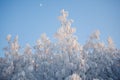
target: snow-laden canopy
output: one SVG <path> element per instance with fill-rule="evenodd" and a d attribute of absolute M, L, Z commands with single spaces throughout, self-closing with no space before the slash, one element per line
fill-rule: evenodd
<path fill-rule="evenodd" d="M 11 38 L 13 36 L 9 35 L 7 36 L 8 46 L 4 48 L 5 52 L 4 55 L 6 56 L 0 58 L 0 80 L 120 80 L 120 50 L 116 48 L 114 43 L 111 37 L 108 37 L 108 41 L 107 39 L 108 44 L 106 44 L 100 40 L 100 32 L 101 31 L 97 30 L 91 34 L 87 41 L 84 45 L 80 45 L 79 41 L 78 43 L 78 38 L 73 34 L 77 31 L 76 30 L 75 28 L 71 27 L 73 20 L 71 20 L 67 19 L 68 15 L 68 11 L 67 13 L 64 9 L 62 11 L 61 9 L 61 14 L 59 17 L 60 23 L 61 21 L 61 26 L 58 30 L 54 35 L 57 40 L 54 42 L 50 41 L 46 34 L 45 33 L 41 35 L 40 39 L 37 40 L 35 45 L 36 46 L 32 47 L 28 44 L 26 44 L 26 46 L 22 52 L 18 41 L 18 37 L 17 35 L 13 41 Z M 33 50 L 35 51 L 33 53 L 32 49 Z"/>

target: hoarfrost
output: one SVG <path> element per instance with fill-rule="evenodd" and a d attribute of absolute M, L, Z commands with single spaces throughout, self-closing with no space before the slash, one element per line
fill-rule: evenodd
<path fill-rule="evenodd" d="M 100 37 L 100 31 L 98 30 L 92 33 L 88 39 L 88 40 L 84 45 L 80 45 L 78 41 L 78 37 L 73 34 L 76 32 L 76 29 L 71 27 L 71 25 L 73 21 L 67 19 L 69 13 L 62 9 L 60 18 L 59 19 L 61 23 L 61 26 L 55 34 L 56 42 L 51 42 L 45 33 L 41 35 L 40 39 L 37 40 L 35 46 L 32 48 L 28 43 L 22 52 L 21 48 L 18 42 L 18 36 L 16 36 L 14 40 L 11 39 L 11 35 L 7 35 L 8 46 L 4 48 L 5 52 L 5 57 L 0 57 L 0 80 L 120 80 L 120 50 L 116 48 L 111 37 L 108 37 L 108 42 L 107 46 L 104 42 L 101 42 Z M 34 50 L 34 51 L 31 50 L 35 49 Z"/>

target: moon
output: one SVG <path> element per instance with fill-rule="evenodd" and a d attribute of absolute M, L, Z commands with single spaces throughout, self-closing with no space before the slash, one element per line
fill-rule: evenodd
<path fill-rule="evenodd" d="M 42 7 L 42 5 L 44 4 L 40 3 L 40 7 Z"/>

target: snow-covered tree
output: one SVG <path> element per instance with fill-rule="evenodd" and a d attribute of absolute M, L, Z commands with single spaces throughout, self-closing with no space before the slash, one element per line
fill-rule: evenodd
<path fill-rule="evenodd" d="M 0 57 L 0 80 L 120 80 L 120 49 L 116 48 L 114 43 L 111 37 L 108 37 L 107 41 L 108 43 L 107 45 L 103 42 L 100 39 L 100 32 L 101 31 L 97 30 L 91 34 L 87 41 L 83 46 L 79 44 L 77 36 L 73 34 L 76 32 L 76 28 L 71 27 L 72 25 L 73 20 L 69 20 L 68 17 L 68 12 L 63 9 L 62 11 L 61 9 L 61 14 L 59 17 L 61 24 L 60 28 L 58 30 L 55 34 L 56 42 L 54 42 L 50 41 L 50 40 L 44 32 L 36 42 L 36 44 L 32 48 L 28 43 L 23 50 L 22 48 L 21 50 L 18 40 L 18 36 L 16 36 L 14 40 L 11 39 L 11 35 L 10 34 L 5 38 L 8 42 L 8 46 L 4 48 L 5 52 L 4 57 Z"/>

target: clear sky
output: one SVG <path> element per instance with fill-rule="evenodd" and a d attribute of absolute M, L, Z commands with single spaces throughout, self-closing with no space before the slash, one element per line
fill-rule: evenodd
<path fill-rule="evenodd" d="M 76 27 L 77 31 L 76 34 L 80 43 L 80 44 L 84 44 L 90 34 L 91 33 L 97 29 L 100 30 L 101 34 L 101 39 L 102 41 L 106 41 L 107 37 L 110 35 L 113 39 L 116 45 L 116 47 L 120 48 L 120 0 L 0 0 L 0 54 L 1 56 L 3 52 L 2 48 L 7 45 L 6 38 L 7 34 L 11 34 L 14 38 L 16 34 L 17 35 L 19 36 L 19 42 L 21 45 L 21 47 L 24 47 L 26 43 L 28 43 L 33 46 L 34 45 L 36 40 L 39 38 L 42 33 L 46 33 L 49 38 L 54 41 L 54 37 L 53 36 L 54 34 L 60 26 L 60 21 L 59 23 L 58 17 L 60 14 L 60 10 L 63 9 L 67 10 L 69 13 L 69 19 L 73 19 L 74 21 L 75 22 L 71 25 L 74 27 Z"/>

